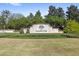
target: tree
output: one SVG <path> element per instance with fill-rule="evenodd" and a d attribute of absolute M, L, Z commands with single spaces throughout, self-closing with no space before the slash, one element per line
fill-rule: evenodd
<path fill-rule="evenodd" d="M 56 7 L 51 5 L 50 7 L 49 5 L 49 9 L 48 13 L 49 11 L 48 15 L 50 16 L 54 16 L 63 17 L 64 19 L 65 14 L 63 9 L 61 7 L 57 8 Z"/>
<path fill-rule="evenodd" d="M 9 29 L 13 29 L 20 30 L 21 28 L 25 28 L 30 26 L 30 22 L 27 18 L 23 17 L 19 19 L 14 19 L 9 21 L 8 24 L 7 24 Z"/>
<path fill-rule="evenodd" d="M 10 11 L 7 10 L 3 10 L 1 13 L 1 24 L 2 24 L 4 29 L 5 29 L 6 25 L 7 24 L 9 19 L 8 19 L 10 15 Z"/>
<path fill-rule="evenodd" d="M 35 17 L 37 17 L 42 18 L 41 14 L 42 13 L 38 10 L 35 15 Z"/>
<path fill-rule="evenodd" d="M 72 5 L 71 4 L 69 8 L 68 6 L 68 11 L 65 13 L 67 13 L 66 17 L 67 15 L 67 19 L 71 20 L 69 19 L 73 20 L 76 20 L 76 22 L 79 18 L 79 11 L 77 7 L 78 6 Z"/>
<path fill-rule="evenodd" d="M 30 20 L 32 20 L 34 16 L 31 12 L 28 17 L 27 15 L 27 18 Z"/>
<path fill-rule="evenodd" d="M 44 23 L 45 23 L 45 22 L 41 15 L 41 12 L 38 10 L 35 15 L 32 22 L 33 24 Z"/>
<path fill-rule="evenodd" d="M 57 8 L 56 8 L 53 6 L 49 6 L 48 16 L 47 14 L 45 17 L 46 24 L 47 22 L 49 24 L 53 27 L 57 27 L 55 28 L 63 29 L 64 27 L 64 21 L 65 23 L 64 15 L 65 17 L 64 11 L 61 7 Z"/>
<path fill-rule="evenodd" d="M 48 15 L 55 16 L 57 15 L 57 8 L 56 10 L 55 6 L 51 6 L 53 5 L 49 6 L 49 10 L 48 13 L 49 11 Z"/>
<path fill-rule="evenodd" d="M 27 28 L 26 27 L 28 28 L 30 26 L 31 26 L 30 20 L 26 19 L 28 18 L 22 17 L 24 18 L 20 18 L 19 21 L 19 27 L 23 28 Z"/>
<path fill-rule="evenodd" d="M 60 17 L 64 18 L 65 16 L 64 10 L 63 10 L 60 6 L 57 10 L 58 17 Z"/>
<path fill-rule="evenodd" d="M 47 21 L 45 22 L 49 24 L 53 27 L 57 27 L 55 28 L 63 29 L 64 28 L 64 24 L 65 22 L 64 18 L 56 16 L 48 16 L 44 19 Z"/>
<path fill-rule="evenodd" d="M 76 34 L 79 33 L 79 23 L 74 20 L 68 20 L 65 28 L 64 27 L 64 32 L 67 33 L 72 33 Z"/>
<path fill-rule="evenodd" d="M 0 15 L 0 29 L 2 29 L 2 17 Z"/>

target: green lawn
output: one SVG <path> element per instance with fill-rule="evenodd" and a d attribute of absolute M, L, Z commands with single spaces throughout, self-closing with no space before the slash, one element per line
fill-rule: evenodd
<path fill-rule="evenodd" d="M 46 39 L 59 38 L 68 38 L 63 34 L 25 34 L 13 33 L 2 33 L 1 35 L 0 33 L 0 38 L 13 38 L 26 39 Z"/>
<path fill-rule="evenodd" d="M 5 38 L 0 38 L 0 55 L 2 56 L 6 55 L 4 56 L 11 56 L 9 55 L 15 56 L 19 56 L 17 55 L 22 56 L 20 55 L 25 56 L 47 56 L 45 55 L 49 56 L 53 56 L 56 55 L 57 57 L 57 55 L 61 56 L 66 55 L 64 56 L 68 55 L 70 56 L 71 55 L 76 55 L 77 56 L 78 55 L 79 57 L 79 39 L 77 38 L 67 38 L 63 39 L 65 38 L 57 39 L 59 38 L 51 39 L 19 39 L 15 40 L 17 39 Z"/>
<path fill-rule="evenodd" d="M 54 34 L 56 33 L 52 34 L 25 34 L 13 33 L 0 33 L 0 38 L 12 38 L 25 39 L 47 39 L 60 38 L 79 38 L 79 34 L 63 34 L 65 33 L 61 34 Z"/>

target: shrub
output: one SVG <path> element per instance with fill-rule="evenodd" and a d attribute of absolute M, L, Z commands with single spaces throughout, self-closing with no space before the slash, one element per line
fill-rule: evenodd
<path fill-rule="evenodd" d="M 20 29 L 20 34 L 23 34 L 24 33 L 23 29 Z"/>
<path fill-rule="evenodd" d="M 65 28 L 64 27 L 64 32 L 67 33 L 74 33 L 79 34 L 79 23 L 77 23 L 77 22 L 73 20 L 69 20 L 69 22 L 68 20 Z"/>

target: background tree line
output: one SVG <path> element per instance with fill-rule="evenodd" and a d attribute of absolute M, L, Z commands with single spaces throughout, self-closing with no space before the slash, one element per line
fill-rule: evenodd
<path fill-rule="evenodd" d="M 59 28 L 60 30 L 64 30 L 64 32 L 74 32 L 79 31 L 79 11 L 78 7 L 74 5 L 71 5 L 68 7 L 67 8 L 66 14 L 64 10 L 62 10 L 64 9 L 60 7 L 56 8 L 57 7 L 50 5 L 52 6 L 49 6 L 48 14 L 44 16 L 44 19 L 41 15 L 41 14 L 40 10 L 37 11 L 35 15 L 34 16 L 31 12 L 26 18 L 24 15 L 17 13 L 12 13 L 8 10 L 5 10 L 1 11 L 0 18 L 0 29 L 13 29 L 18 30 L 22 28 L 26 28 L 27 27 L 28 28 L 34 24 L 38 24 L 42 23 L 45 24 L 49 24 L 53 27 L 55 28 Z"/>

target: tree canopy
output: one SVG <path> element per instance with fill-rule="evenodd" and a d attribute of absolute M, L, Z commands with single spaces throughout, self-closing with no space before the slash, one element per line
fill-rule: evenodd
<path fill-rule="evenodd" d="M 73 19 L 71 20 L 75 20 L 79 22 L 79 11 L 78 7 L 74 5 L 69 5 L 71 6 L 66 9 L 68 9 L 66 13 L 68 14 L 66 15 L 68 20 Z"/>
<path fill-rule="evenodd" d="M 43 17 L 41 14 L 40 10 L 36 11 L 35 15 L 32 13 L 30 13 L 27 17 L 19 13 L 13 13 L 8 10 L 5 10 L 1 11 L 0 16 L 0 29 L 19 29 L 23 28 L 28 27 L 28 28 L 34 24 L 46 23 L 52 25 L 50 26 L 55 27 L 61 29 L 65 29 L 63 28 L 69 26 L 67 25 L 68 23 L 66 22 L 71 22 L 68 20 L 75 20 L 75 22 L 79 23 L 79 11 L 78 7 L 74 5 L 71 5 L 68 7 L 67 8 L 66 14 L 64 11 L 62 7 L 56 7 L 52 5 L 51 4 L 48 8 L 48 14 L 47 15 Z"/>

